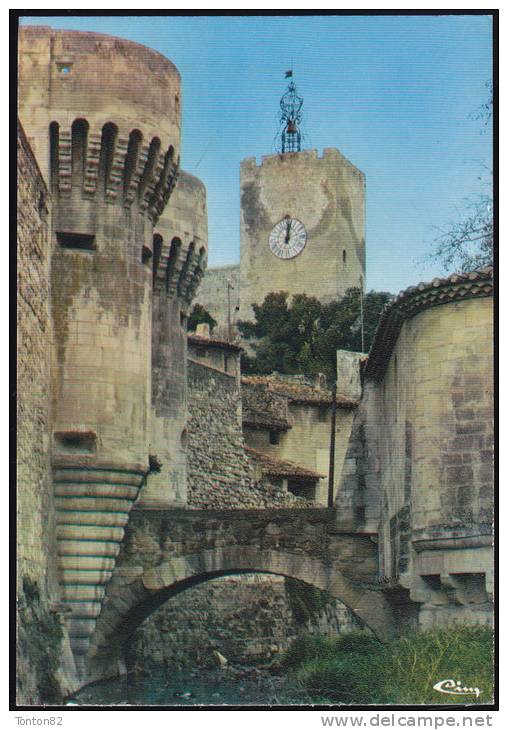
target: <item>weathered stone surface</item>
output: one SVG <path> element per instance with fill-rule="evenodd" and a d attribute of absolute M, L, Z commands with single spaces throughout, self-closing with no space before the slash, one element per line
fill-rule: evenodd
<path fill-rule="evenodd" d="M 304 293 L 325 301 L 342 297 L 349 287 L 364 287 L 365 265 L 364 199 L 365 177 L 337 149 L 325 149 L 319 158 L 316 150 L 264 157 L 258 166 L 254 157 L 244 160 L 241 165 L 241 207 L 240 319 L 253 319 L 252 303 L 261 304 L 268 292 L 287 291 L 291 294 Z M 268 241 L 271 229 L 287 215 L 298 219 L 307 229 L 307 242 L 302 252 L 290 259 L 278 259 L 270 250 Z"/>
<path fill-rule="evenodd" d="M 253 508 L 279 506 L 307 506 L 307 501 L 288 492 L 281 483 L 275 483 L 268 479 L 258 478 L 245 450 L 244 436 L 241 425 L 242 404 L 238 369 L 229 374 L 202 362 L 188 359 L 189 414 L 187 425 L 188 443 L 187 447 L 188 469 L 188 505 L 194 508 Z"/>
<path fill-rule="evenodd" d="M 453 620 L 469 622 L 473 615 L 467 606 L 456 611 L 449 604 L 449 592 L 439 580 L 439 575 L 459 575 L 472 587 L 479 580 L 490 586 L 493 567 L 492 550 L 478 548 L 477 540 L 489 539 L 492 528 L 493 487 L 492 338 L 492 270 L 483 270 L 476 275 L 455 276 L 413 289 L 399 297 L 382 320 L 366 371 L 367 380 L 354 424 L 337 505 L 340 525 L 360 528 L 364 525 L 379 532 L 380 574 L 409 588 L 411 599 L 424 604 L 421 610 L 422 626 L 439 625 L 439 609 L 426 610 L 427 594 L 419 582 L 433 576 L 432 598 L 442 605 L 444 626 Z M 484 589 L 485 605 L 474 613 L 474 621 L 491 622 L 492 606 Z M 417 308 L 408 311 L 393 333 L 395 308 L 412 304 Z M 449 550 L 444 568 L 442 550 L 447 546 Z M 433 298 L 439 294 L 444 303 L 437 307 Z M 356 469 L 349 469 L 349 458 L 356 459 Z M 381 345 L 387 337 L 387 350 L 384 355 Z M 456 540 L 464 540 L 459 551 Z"/>
<path fill-rule="evenodd" d="M 353 627 L 352 614 L 338 601 L 329 603 L 309 622 L 301 622 L 291 609 L 284 577 L 254 574 L 242 576 L 227 576 L 192 587 L 170 599 L 143 622 L 134 634 L 127 650 L 128 664 L 143 670 L 153 665 L 166 667 L 169 671 L 178 668 L 192 668 L 211 665 L 214 650 L 218 651 L 234 664 L 253 664 L 266 662 L 285 650 L 293 639 L 302 633 L 334 634 Z"/>
<path fill-rule="evenodd" d="M 191 586 L 217 576 L 248 572 L 270 573 L 296 578 L 328 592 L 340 600 L 364 623 L 381 637 L 404 628 L 406 616 L 390 603 L 377 579 L 377 546 L 368 535 L 347 533 L 338 529 L 334 511 L 315 509 L 210 510 L 133 510 L 115 572 L 107 591 L 89 659 L 90 676 L 103 676 L 111 670 L 111 662 L 122 655 L 123 646 L 139 623 L 170 597 Z M 127 585 L 116 578 L 128 566 L 141 567 L 143 571 L 140 577 Z"/>
<path fill-rule="evenodd" d="M 229 291 L 229 311 L 233 334 L 237 333 L 234 325 L 238 318 L 240 289 L 240 268 L 238 264 L 233 266 L 214 267 L 207 269 L 197 294 L 195 301 L 203 306 L 218 323 L 212 335 L 224 338 L 228 338 L 228 283 L 230 284 Z"/>

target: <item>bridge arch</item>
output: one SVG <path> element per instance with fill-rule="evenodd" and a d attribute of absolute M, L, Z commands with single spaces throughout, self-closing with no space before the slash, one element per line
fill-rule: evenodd
<path fill-rule="evenodd" d="M 254 546 L 232 545 L 212 548 L 174 557 L 152 567 L 129 565 L 118 566 L 108 589 L 97 624 L 87 664 L 87 681 L 116 675 L 125 671 L 123 656 L 124 647 L 135 628 L 154 611 L 174 595 L 208 580 L 227 575 L 254 573 L 273 574 L 298 579 L 328 592 L 340 600 L 382 640 L 396 633 L 397 621 L 386 595 L 375 581 L 355 580 L 342 574 L 331 562 L 313 556 L 276 549 L 260 549 Z"/>

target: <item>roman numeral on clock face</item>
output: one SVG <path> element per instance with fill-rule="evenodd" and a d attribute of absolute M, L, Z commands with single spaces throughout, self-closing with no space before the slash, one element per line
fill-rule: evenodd
<path fill-rule="evenodd" d="M 279 258 L 284 259 L 290 259 L 295 257 L 304 249 L 307 239 L 307 232 L 302 222 L 295 218 L 286 217 L 275 225 L 270 234 L 268 240 L 269 246 L 273 254 Z"/>

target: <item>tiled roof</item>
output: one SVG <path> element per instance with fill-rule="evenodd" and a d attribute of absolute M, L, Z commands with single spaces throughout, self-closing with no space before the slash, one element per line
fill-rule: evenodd
<path fill-rule="evenodd" d="M 321 404 L 331 404 L 332 400 L 332 393 L 331 389 L 299 383 L 289 382 L 285 380 L 281 380 L 271 375 L 265 376 L 259 376 L 246 376 L 242 377 L 242 384 L 249 385 L 264 385 L 268 390 L 285 397 L 293 403 L 310 404 L 320 405 Z M 359 402 L 345 397 L 345 396 L 337 395 L 337 404 L 339 408 L 355 408 Z"/>
<path fill-rule="evenodd" d="M 245 447 L 246 454 L 259 465 L 262 471 L 263 475 L 284 478 L 296 478 L 303 481 L 315 481 L 326 476 L 318 473 L 287 460 L 281 460 L 250 448 L 251 447 Z"/>
<path fill-rule="evenodd" d="M 262 411 L 247 407 L 243 407 L 242 412 L 242 424 L 257 429 L 267 429 L 275 431 L 285 431 L 293 427 L 291 425 L 286 419 L 277 417 L 267 411 Z"/>
<path fill-rule="evenodd" d="M 188 342 L 194 345 L 198 345 L 206 347 L 212 347 L 224 349 L 228 349 L 235 352 L 241 352 L 242 348 L 238 344 L 215 338 L 204 337 L 193 332 L 188 334 Z"/>
<path fill-rule="evenodd" d="M 410 287 L 403 291 L 387 304 L 382 313 L 370 350 L 364 373 L 366 378 L 379 381 L 383 378 L 403 323 L 418 313 L 430 307 L 476 297 L 485 297 L 492 296 L 493 290 L 493 267 L 487 267 L 468 273 L 454 274 L 446 278 L 437 278 L 429 282 Z"/>

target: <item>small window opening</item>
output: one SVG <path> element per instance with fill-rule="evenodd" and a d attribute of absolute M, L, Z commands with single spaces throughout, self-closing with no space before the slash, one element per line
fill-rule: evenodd
<path fill-rule="evenodd" d="M 66 232 L 57 232 L 56 234 L 58 243 L 61 247 L 65 248 L 81 250 L 96 250 L 95 235 Z"/>
<path fill-rule="evenodd" d="M 355 509 L 355 518 L 357 522 L 365 522 L 366 516 L 366 510 L 365 506 L 357 506 Z"/>
<path fill-rule="evenodd" d="M 301 481 L 297 479 L 289 479 L 287 484 L 289 492 L 296 496 L 305 498 L 310 501 L 315 501 L 316 495 L 316 487 L 315 483 L 310 483 L 305 481 Z"/>
<path fill-rule="evenodd" d="M 59 165 L 59 126 L 57 122 L 51 122 L 49 129 L 50 145 L 50 166 L 51 186 L 54 192 L 58 187 Z"/>
<path fill-rule="evenodd" d="M 343 249 L 342 254 L 342 258 L 344 265 L 346 262 L 346 251 L 347 250 Z"/>
<path fill-rule="evenodd" d="M 152 257 L 152 252 L 149 247 L 145 246 L 142 246 L 141 260 L 143 265 L 149 265 Z"/>
<path fill-rule="evenodd" d="M 269 439 L 269 443 L 272 445 L 278 445 L 280 442 L 280 432 L 274 430 L 270 430 Z"/>
<path fill-rule="evenodd" d="M 63 75 L 67 75 L 71 73 L 72 67 L 72 63 L 57 63 L 57 68 L 59 73 Z"/>
<path fill-rule="evenodd" d="M 187 315 L 182 312 L 181 314 L 180 312 L 180 326 L 181 324 L 182 329 L 187 329 Z"/>
<path fill-rule="evenodd" d="M 163 242 L 163 238 L 158 234 L 153 235 L 153 274 L 154 282 L 156 276 L 159 265 L 162 249 Z"/>
<path fill-rule="evenodd" d="M 96 435 L 93 431 L 87 432 L 78 432 L 71 431 L 67 432 L 57 432 L 54 434 L 56 445 L 59 451 L 67 453 L 94 453 L 96 446 Z"/>
<path fill-rule="evenodd" d="M 328 418 L 328 406 L 324 405 L 320 405 L 318 408 L 318 421 L 322 422 L 326 422 Z"/>

